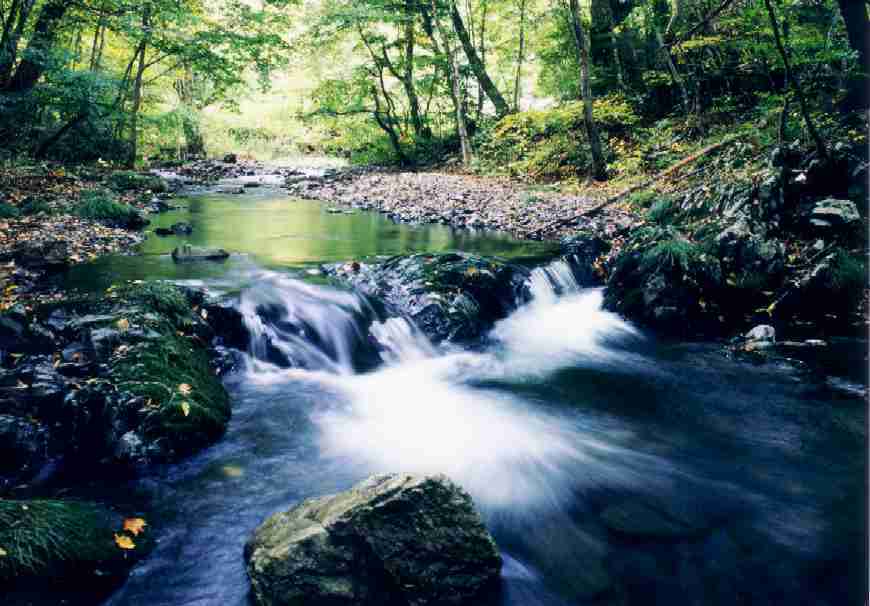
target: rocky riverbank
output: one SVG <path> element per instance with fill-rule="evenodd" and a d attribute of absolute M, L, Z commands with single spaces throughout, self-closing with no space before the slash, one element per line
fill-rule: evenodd
<path fill-rule="evenodd" d="M 612 236 L 632 226 L 638 218 L 617 205 L 595 217 L 585 218 L 572 227 L 551 227 L 599 204 L 601 199 L 565 195 L 550 188 L 535 188 L 504 178 L 492 178 L 435 172 L 400 172 L 384 169 L 363 168 L 328 172 L 322 175 L 295 175 L 287 180 L 286 187 L 292 195 L 308 199 L 315 199 L 340 207 L 381 212 L 399 221 L 418 223 L 442 223 L 458 228 L 498 230 L 509 233 L 520 239 L 546 237 L 554 240 L 578 230 Z"/>

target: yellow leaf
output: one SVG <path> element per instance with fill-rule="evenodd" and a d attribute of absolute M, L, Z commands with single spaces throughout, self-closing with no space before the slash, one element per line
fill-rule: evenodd
<path fill-rule="evenodd" d="M 5 549 L 1 548 L 0 549 L 0 557 L 5 557 L 9 554 L 8 553 Z"/>
<path fill-rule="evenodd" d="M 184 416 L 186 417 L 189 416 L 190 412 L 190 405 L 189 403 L 185 401 L 186 402 L 182 402 L 180 406 Z"/>
<path fill-rule="evenodd" d="M 186 396 L 190 394 L 192 391 L 192 387 L 188 384 L 184 383 L 179 385 L 178 386 L 178 390 L 181 394 Z"/>
<path fill-rule="evenodd" d="M 138 536 L 142 532 L 144 532 L 144 527 L 148 525 L 145 520 L 141 518 L 128 518 L 124 520 L 123 526 L 124 530 L 131 532 L 134 536 Z"/>
<path fill-rule="evenodd" d="M 207 320 L 208 316 L 208 313 L 206 309 L 202 309 L 200 313 L 201 316 L 203 320 Z"/>
<path fill-rule="evenodd" d="M 115 533 L 114 538 L 116 545 L 120 548 L 126 550 L 131 550 L 136 548 L 135 544 L 129 536 Z"/>
<path fill-rule="evenodd" d="M 126 318 L 122 318 L 116 322 L 116 325 L 120 331 L 126 331 L 130 328 L 130 324 L 129 322 Z"/>

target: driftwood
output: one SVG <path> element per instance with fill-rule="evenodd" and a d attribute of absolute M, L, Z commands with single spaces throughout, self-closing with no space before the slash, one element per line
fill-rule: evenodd
<path fill-rule="evenodd" d="M 536 231 L 531 235 L 536 237 L 542 234 L 558 228 L 570 225 L 583 218 L 596 216 L 605 208 L 633 193 L 649 186 L 671 175 L 686 166 L 703 157 L 715 152 L 748 136 L 748 132 L 730 136 L 717 143 L 708 146 L 683 159 L 652 177 L 638 184 L 629 187 L 610 197 L 603 202 L 592 208 L 549 224 Z"/>

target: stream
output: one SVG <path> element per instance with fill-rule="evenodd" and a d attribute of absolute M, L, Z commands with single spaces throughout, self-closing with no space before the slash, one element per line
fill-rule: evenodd
<path fill-rule="evenodd" d="M 502 234 L 455 232 L 444 226 L 401 226 L 373 213 L 332 214 L 320 203 L 295 200 L 267 187 L 238 196 L 207 194 L 182 200 L 183 208 L 153 218 L 152 228 L 186 220 L 195 227 L 192 237 L 148 238 L 142 256 L 105 258 L 70 271 L 65 286 L 88 290 L 102 289 L 120 280 L 169 279 L 236 294 L 252 339 L 239 371 L 226 378 L 234 413 L 226 436 L 202 454 L 125 485 L 123 500 L 142 510 L 158 540 L 155 550 L 105 604 L 113 606 L 246 605 L 249 591 L 242 554 L 244 542 L 266 517 L 305 498 L 344 490 L 368 475 L 384 472 L 445 473 L 471 493 L 504 555 L 503 587 L 492 603 L 517 606 L 614 605 L 808 604 L 837 606 L 866 600 L 866 403 L 845 397 L 792 364 L 756 365 L 726 358 L 720 344 L 664 342 L 601 309 L 602 291 L 580 288 L 563 261 L 533 271 L 530 283 L 533 299 L 500 323 L 475 347 L 433 346 L 407 319 L 382 315 L 363 296 L 328 285 L 316 268 L 322 263 L 414 252 L 460 250 L 530 262 L 553 253 L 552 244 L 516 241 Z M 181 242 L 222 247 L 235 253 L 227 263 L 175 265 L 166 254 Z M 835 348 L 839 381 L 865 384 L 865 344 L 845 343 Z"/>

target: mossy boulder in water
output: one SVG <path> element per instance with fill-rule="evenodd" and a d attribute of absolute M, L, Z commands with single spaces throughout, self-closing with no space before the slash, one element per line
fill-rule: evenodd
<path fill-rule="evenodd" d="M 98 504 L 74 501 L 42 500 L 0 500 L 0 582 L 6 590 L 25 590 L 29 587 L 41 593 L 50 586 L 55 589 L 72 586 L 94 592 L 101 586 L 107 589 L 124 575 L 141 556 L 147 553 L 152 545 L 147 530 L 137 529 L 136 535 L 124 530 L 124 518 Z"/>
<path fill-rule="evenodd" d="M 136 466 L 157 462 L 174 461 L 213 442 L 223 433 L 231 413 L 227 394 L 211 366 L 209 344 L 216 334 L 208 323 L 202 296 L 164 283 L 122 286 L 97 299 L 73 300 L 55 304 L 17 321 L 24 329 L 10 332 L 1 347 L 14 355 L 4 356 L 0 365 L 0 415 L 4 415 L 4 435 L 9 435 L 16 459 L 28 463 L 12 470 L 0 465 L 0 491 L 39 473 L 39 464 L 61 456 L 68 464 L 83 465 L 102 462 Z"/>
<path fill-rule="evenodd" d="M 461 341 L 480 337 L 496 321 L 504 317 L 515 308 L 517 301 L 528 296 L 526 282 L 529 273 L 526 268 L 498 259 L 480 257 L 463 253 L 423 254 L 395 257 L 380 263 L 365 264 L 357 263 L 332 265 L 324 268 L 325 273 L 351 285 L 365 294 L 383 301 L 392 311 L 410 317 L 429 338 L 436 342 L 447 340 Z"/>
<path fill-rule="evenodd" d="M 502 562 L 493 539 L 485 528 L 468 495 L 445 477 L 394 474 L 373 477 L 340 494 L 307 500 L 287 512 L 275 514 L 259 527 L 244 550 L 255 603 L 266 606 L 293 606 L 307 604 L 344 604 L 350 606 L 377 606 L 393 604 L 440 605 L 471 603 L 498 582 Z"/>

